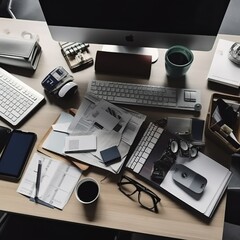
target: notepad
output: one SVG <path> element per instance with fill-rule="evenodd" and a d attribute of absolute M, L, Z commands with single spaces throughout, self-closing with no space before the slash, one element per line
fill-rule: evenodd
<path fill-rule="evenodd" d="M 97 135 L 81 135 L 77 136 L 66 136 L 65 141 L 65 147 L 64 149 L 65 153 L 80 152 L 84 152 L 95 151 L 97 147 L 96 136 Z"/>

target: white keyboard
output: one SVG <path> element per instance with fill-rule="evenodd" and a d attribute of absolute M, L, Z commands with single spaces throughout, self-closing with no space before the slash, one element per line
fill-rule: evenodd
<path fill-rule="evenodd" d="M 138 174 L 141 170 L 144 164 L 161 135 L 163 131 L 164 130 L 160 127 L 156 126 L 154 123 L 150 122 L 141 139 L 130 158 L 127 163 L 126 167 L 131 169 Z"/>
<path fill-rule="evenodd" d="M 8 72 L 1 68 L 0 69 L 0 117 L 8 123 L 13 126 L 17 126 L 21 122 L 35 109 L 44 101 L 44 96 L 39 93 Z"/>
<path fill-rule="evenodd" d="M 201 94 L 200 90 L 166 87 L 150 85 L 136 84 L 118 82 L 102 81 L 98 80 L 94 80 L 89 83 L 88 87 L 88 91 L 93 92 L 97 96 L 106 100 L 113 103 L 126 104 L 135 105 L 156 107 L 187 110 L 200 112 L 201 108 Z"/>

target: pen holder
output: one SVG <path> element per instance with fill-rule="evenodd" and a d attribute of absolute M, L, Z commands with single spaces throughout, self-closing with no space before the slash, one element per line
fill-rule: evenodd
<path fill-rule="evenodd" d="M 218 144 L 229 152 L 232 153 L 240 152 L 240 145 L 238 144 L 240 141 L 240 97 L 232 95 L 214 93 L 211 98 L 207 115 L 206 120 L 205 136 L 210 138 Z M 234 125 L 230 127 L 226 124 L 223 122 L 219 121 L 219 122 L 213 119 L 213 115 L 216 114 L 217 103 L 218 99 L 220 99 L 229 104 L 229 106 L 233 107 L 234 111 L 237 113 L 236 116 L 237 118 Z M 236 138 L 235 140 L 231 137 L 233 136 Z M 220 116 L 215 116 L 218 117 Z"/>

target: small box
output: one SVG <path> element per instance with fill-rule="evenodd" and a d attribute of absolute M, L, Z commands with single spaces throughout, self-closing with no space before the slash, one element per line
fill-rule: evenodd
<path fill-rule="evenodd" d="M 231 95 L 227 94 L 222 94 L 214 93 L 211 98 L 210 102 L 207 116 L 206 120 L 205 135 L 215 141 L 229 152 L 232 153 L 240 152 L 240 145 L 238 144 L 240 141 L 240 97 L 238 96 Z M 224 126 L 226 124 L 224 124 L 218 129 L 219 127 L 213 120 L 212 116 L 217 106 L 217 100 L 220 99 L 234 107 L 234 108 L 237 112 L 237 117 L 236 124 L 231 128 Z M 231 138 L 230 137 L 230 133 L 233 134 L 236 139 L 236 141 L 235 141 Z"/>
<path fill-rule="evenodd" d="M 100 151 L 100 153 L 104 163 L 107 165 L 111 165 L 113 163 L 117 162 L 121 160 L 121 156 L 117 146 L 113 146 L 113 147 L 108 148 L 104 150 Z"/>

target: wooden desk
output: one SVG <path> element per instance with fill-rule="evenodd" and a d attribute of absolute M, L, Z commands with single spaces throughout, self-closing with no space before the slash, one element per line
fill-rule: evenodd
<path fill-rule="evenodd" d="M 210 222 L 203 221 L 189 210 L 180 205 L 162 193 L 157 193 L 162 199 L 160 205 L 158 214 L 153 213 L 141 208 L 137 203 L 131 201 L 119 191 L 116 184 L 117 176 L 113 176 L 109 174 L 107 178 L 101 182 L 101 193 L 99 201 L 95 207 L 86 208 L 77 201 L 73 195 L 63 211 L 48 208 L 31 202 L 25 197 L 16 192 L 18 184 L 0 180 L 0 209 L 6 211 L 65 221 L 136 232 L 182 239 L 222 239 L 222 235 L 225 209 L 225 197 L 224 197 Z M 41 81 L 51 70 L 60 65 L 70 71 L 61 53 L 57 42 L 53 41 L 48 30 L 46 23 L 42 22 L 7 19 L 0 19 L 0 34 L 19 35 L 24 31 L 28 31 L 39 36 L 42 49 L 42 55 L 37 70 L 30 76 L 24 72 L 11 68 L 6 69 L 41 93 L 45 94 L 41 85 Z M 169 82 L 166 76 L 164 66 L 164 54 L 167 49 L 159 49 L 160 58 L 152 67 L 150 80 L 125 78 L 122 76 L 121 80 L 126 81 L 136 81 L 143 83 L 166 85 L 202 89 L 202 101 L 203 107 L 201 113 L 198 117 L 202 119 L 206 118 L 210 98 L 213 91 L 209 89 L 208 84 L 206 79 L 214 51 L 206 52 L 194 51 L 194 61 L 184 81 L 179 81 Z M 46 97 L 47 103 L 30 119 L 21 127 L 22 130 L 33 131 L 37 133 L 38 139 L 37 145 L 62 110 L 72 107 L 77 108 L 86 90 L 88 81 L 94 78 L 100 79 L 119 80 L 121 77 L 113 76 L 96 75 L 93 66 L 83 71 L 73 74 L 75 81 L 79 87 L 79 94 L 69 101 L 56 101 Z M 136 110 L 146 114 L 149 116 L 148 120 L 160 118 L 166 116 L 176 116 L 195 117 L 192 113 L 137 107 Z M 226 164 L 230 157 L 213 143 L 207 140 L 207 144 L 206 151 L 211 157 Z M 89 170 L 83 173 L 84 176 L 92 176 L 100 182 L 104 177 L 106 173 L 91 166 Z M 90 45 L 91 54 L 95 58 L 96 50 L 100 49 L 101 45 Z M 240 40 L 240 37 L 234 36 L 221 36 L 234 41 Z M 0 122 L 2 126 L 4 123 Z"/>

